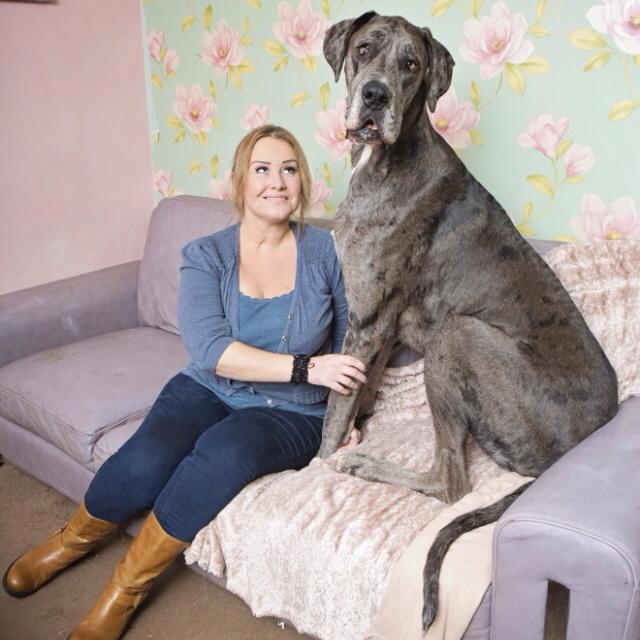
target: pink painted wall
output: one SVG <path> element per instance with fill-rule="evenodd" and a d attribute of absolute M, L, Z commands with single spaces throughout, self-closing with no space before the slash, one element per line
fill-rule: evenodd
<path fill-rule="evenodd" d="M 141 18 L 138 1 L 60 0 L 56 5 L 0 2 L 0 150 L 0 294 L 140 258 L 153 202 L 151 160 L 147 125 Z"/>

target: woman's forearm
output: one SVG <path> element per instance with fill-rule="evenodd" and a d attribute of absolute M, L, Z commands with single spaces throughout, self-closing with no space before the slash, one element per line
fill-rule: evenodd
<path fill-rule="evenodd" d="M 215 368 L 216 375 L 237 380 L 260 382 L 289 382 L 291 378 L 293 362 L 293 355 L 273 353 L 250 346 L 238 341 L 234 341 L 223 352 L 219 359 Z"/>

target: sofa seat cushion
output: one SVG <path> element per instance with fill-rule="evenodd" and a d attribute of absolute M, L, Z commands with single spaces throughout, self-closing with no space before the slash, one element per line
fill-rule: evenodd
<path fill-rule="evenodd" d="M 179 337 L 171 333 L 148 327 L 137 327 L 87 339 L 35 354 L 10 363 L 0 369 L 0 415 L 9 420 L 39 435 L 61 449 L 81 464 L 88 466 L 92 459 L 94 442 L 107 432 L 127 423 L 144 417 L 165 383 L 190 361 Z"/>
<path fill-rule="evenodd" d="M 137 430 L 141 425 L 145 418 L 141 417 L 122 424 L 102 434 L 94 444 L 93 451 L 93 458 L 91 462 L 88 466 L 93 471 L 97 471 L 99 467 L 127 441 Z"/>

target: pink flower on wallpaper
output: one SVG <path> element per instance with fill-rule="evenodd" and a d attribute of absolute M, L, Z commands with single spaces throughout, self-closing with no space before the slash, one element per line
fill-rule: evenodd
<path fill-rule="evenodd" d="M 182 190 L 176 190 L 172 184 L 173 178 L 172 171 L 165 171 L 159 168 L 154 175 L 153 182 L 153 188 L 165 197 L 169 197 L 183 194 Z"/>
<path fill-rule="evenodd" d="M 231 170 L 226 170 L 223 174 L 220 180 L 212 179 L 209 182 L 209 194 L 213 197 L 222 200 L 231 200 L 233 192 L 231 178 Z"/>
<path fill-rule="evenodd" d="M 533 52 L 533 44 L 525 39 L 528 26 L 524 15 L 520 13 L 511 14 L 505 2 L 500 0 L 493 4 L 490 16 L 481 16 L 480 20 L 473 18 L 465 22 L 463 29 L 467 39 L 459 48 L 460 53 L 465 60 L 472 63 L 480 64 L 480 74 L 483 79 L 489 79 L 501 72 L 507 62 L 517 64 L 525 61 Z"/>
<path fill-rule="evenodd" d="M 179 118 L 185 122 L 189 131 L 196 134 L 200 132 L 205 132 L 211 129 L 213 124 L 212 119 L 216 112 L 217 106 L 213 100 L 209 97 L 204 95 L 200 84 L 194 84 L 189 91 L 185 86 L 180 84 L 176 86 L 176 95 L 177 99 L 173 104 L 173 111 Z"/>
<path fill-rule="evenodd" d="M 596 157 L 592 150 L 589 146 L 577 143 L 573 143 L 564 155 L 565 167 L 565 175 L 569 177 L 585 173 L 591 169 L 596 164 Z"/>
<path fill-rule="evenodd" d="M 266 124 L 269 117 L 269 105 L 265 105 L 261 106 L 256 103 L 253 103 L 247 107 L 244 117 L 240 121 L 240 128 L 250 130 L 262 125 Z"/>
<path fill-rule="evenodd" d="M 314 56 L 321 53 L 324 36 L 330 23 L 320 12 L 314 13 L 309 0 L 301 0 L 296 10 L 287 1 L 281 1 L 278 5 L 279 22 L 275 23 L 273 27 L 273 32 L 282 43 L 288 46 L 293 55 L 301 59 L 309 55 Z"/>
<path fill-rule="evenodd" d="M 640 238 L 640 222 L 638 218 L 634 201 L 631 197 L 621 197 L 615 200 L 608 210 L 601 198 L 593 194 L 586 194 L 582 197 L 581 204 L 582 216 L 574 218 L 570 221 L 570 226 L 580 242 L 587 243 L 598 240 L 613 240 L 627 237 Z"/>
<path fill-rule="evenodd" d="M 594 6 L 589 9 L 586 16 L 593 28 L 601 33 L 611 35 L 619 49 L 624 53 L 633 55 L 640 54 L 640 0 L 602 0 L 602 3 Z"/>
<path fill-rule="evenodd" d="M 152 58 L 160 63 L 160 53 L 164 45 L 164 32 L 158 33 L 152 30 L 150 30 L 147 35 L 147 44 L 149 53 Z"/>
<path fill-rule="evenodd" d="M 439 100 L 434 113 L 427 111 L 430 121 L 435 129 L 448 143 L 453 149 L 460 149 L 466 147 L 470 142 L 469 132 L 476 126 L 480 116 L 473 108 L 470 102 L 458 103 L 455 90 L 452 86 Z"/>
<path fill-rule="evenodd" d="M 163 66 L 164 73 L 169 77 L 173 75 L 180 61 L 176 50 L 168 49 L 166 52 L 162 62 Z"/>
<path fill-rule="evenodd" d="M 323 217 L 325 213 L 324 205 L 329 199 L 332 193 L 331 189 L 321 180 L 313 179 L 307 215 L 317 217 Z"/>
<path fill-rule="evenodd" d="M 154 175 L 154 180 L 153 184 L 156 191 L 160 192 L 163 196 L 167 197 L 169 188 L 173 179 L 171 171 L 166 172 L 160 168 Z"/>
<path fill-rule="evenodd" d="M 240 36 L 237 30 L 233 27 L 229 28 L 225 20 L 220 19 L 214 32 L 205 32 L 202 37 L 202 47 L 201 55 L 204 62 L 212 67 L 218 76 L 224 75 L 230 65 L 238 65 L 244 60 L 244 52 L 243 48 L 239 46 L 240 42 Z"/>
<path fill-rule="evenodd" d="M 331 158 L 334 161 L 338 160 L 344 156 L 349 149 L 351 144 L 346 136 L 345 118 L 346 112 L 346 101 L 342 99 L 337 102 L 335 110 L 319 111 L 316 115 L 316 121 L 318 128 L 313 135 L 315 139 L 320 145 L 329 149 Z"/>
<path fill-rule="evenodd" d="M 545 112 L 533 118 L 528 121 L 525 132 L 518 134 L 516 138 L 519 145 L 526 148 L 533 147 L 548 157 L 553 158 L 555 154 L 557 146 L 568 130 L 569 124 L 569 118 L 565 117 L 561 117 L 556 120 L 549 113 Z"/>

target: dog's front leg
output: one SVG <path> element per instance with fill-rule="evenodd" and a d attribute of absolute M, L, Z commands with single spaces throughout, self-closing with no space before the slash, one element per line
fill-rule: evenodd
<path fill-rule="evenodd" d="M 396 341 L 396 336 L 386 341 L 377 355 L 373 365 L 367 370 L 367 382 L 362 388 L 358 404 L 358 412 L 355 418 L 356 427 L 364 420 L 372 415 L 376 396 L 384 370 L 388 361 Z"/>
<path fill-rule="evenodd" d="M 332 390 L 329 395 L 327 409 L 324 420 L 322 442 L 318 455 L 322 458 L 326 458 L 336 451 L 338 447 L 348 440 L 356 417 L 363 387 L 351 390 L 350 395 L 344 395 Z M 362 329 L 355 329 L 349 325 L 345 338 L 342 352 L 354 356 L 363 362 L 368 369 L 389 340 L 392 340 L 393 332 L 373 326 Z"/>

